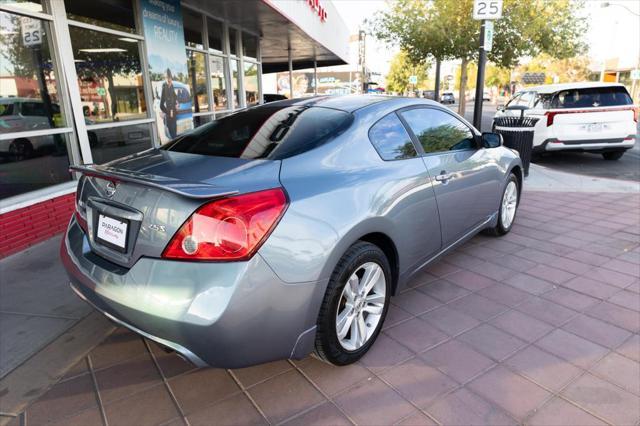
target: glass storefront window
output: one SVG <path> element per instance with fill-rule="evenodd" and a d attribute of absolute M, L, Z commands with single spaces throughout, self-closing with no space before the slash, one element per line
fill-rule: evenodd
<path fill-rule="evenodd" d="M 226 90 L 225 69 L 226 71 L 226 59 L 221 57 L 214 56 L 210 56 L 210 67 L 212 91 L 214 96 L 213 103 L 216 111 L 229 109 L 229 107 Z"/>
<path fill-rule="evenodd" d="M 223 53 L 223 24 L 220 22 L 211 18 L 207 18 L 208 41 L 209 43 L 209 51 L 217 53 Z"/>
<path fill-rule="evenodd" d="M 231 60 L 231 67 L 232 77 L 231 79 L 232 83 L 233 99 L 234 105 L 233 103 L 234 108 L 240 108 L 239 97 L 238 90 L 239 92 L 239 77 L 238 73 L 239 67 L 239 61 L 235 60 Z"/>
<path fill-rule="evenodd" d="M 246 99 L 246 107 L 258 104 L 258 68 L 257 64 L 246 62 L 244 62 L 244 80 L 243 80 Z"/>
<path fill-rule="evenodd" d="M 208 115 L 195 116 L 193 117 L 194 127 L 195 128 L 208 123 L 214 120 L 213 115 L 211 114 L 206 114 Z"/>
<path fill-rule="evenodd" d="M 64 0 L 67 16 L 69 19 L 125 32 L 136 33 L 136 28 L 134 16 L 133 4 L 132 0 L 104 0 L 98 1 L 76 0 Z"/>
<path fill-rule="evenodd" d="M 51 53 L 52 41 L 49 36 L 50 26 L 48 22 L 36 19 L 3 12 L 0 13 L 0 134 L 63 127 L 67 125 L 60 103 L 60 97 L 56 72 Z"/>
<path fill-rule="evenodd" d="M 150 124 L 140 124 L 88 130 L 88 137 L 94 163 L 101 164 L 125 156 L 139 152 L 152 147 L 152 133 Z"/>
<path fill-rule="evenodd" d="M 184 37 L 187 46 L 192 48 L 203 49 L 203 40 L 202 36 L 203 30 L 203 23 L 201 15 L 186 8 L 182 8 L 183 15 Z"/>
<path fill-rule="evenodd" d="M 228 34 L 229 34 L 230 55 L 237 55 L 237 30 L 233 29 L 234 28 L 229 28 Z"/>
<path fill-rule="evenodd" d="M 9 6 L 13 8 L 23 10 L 29 12 L 43 12 L 43 6 L 41 0 L 0 0 L 0 5 L 5 6 Z"/>
<path fill-rule="evenodd" d="M 242 32 L 242 39 L 243 55 L 250 58 L 257 59 L 257 54 L 258 40 L 256 36 Z"/>
<path fill-rule="evenodd" d="M 70 181 L 72 177 L 68 171 L 69 164 L 69 158 L 67 150 L 69 134 L 56 134 L 34 137 L 20 137 L 8 140 L 0 140 L 0 196 L 0 200 L 53 185 Z"/>
<path fill-rule="evenodd" d="M 85 118 L 87 125 L 103 122 L 119 121 L 146 118 L 147 106 L 144 93 L 138 41 L 106 33 L 69 26 L 78 80 Z"/>
<path fill-rule="evenodd" d="M 189 76 L 188 77 L 190 89 L 192 97 L 192 111 L 199 112 L 209 111 L 209 105 L 206 75 L 206 68 L 205 66 L 206 54 L 187 50 Z"/>

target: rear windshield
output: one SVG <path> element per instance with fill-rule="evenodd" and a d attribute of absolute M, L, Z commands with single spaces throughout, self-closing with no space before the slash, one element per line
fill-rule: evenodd
<path fill-rule="evenodd" d="M 595 87 L 593 88 L 571 89 L 558 92 L 552 98 L 550 102 L 550 108 L 578 108 L 601 107 L 631 105 L 633 101 L 624 87 Z"/>
<path fill-rule="evenodd" d="M 204 155 L 251 159 L 282 159 L 308 151 L 331 140 L 348 128 L 354 118 L 351 114 L 343 111 L 328 108 L 304 106 L 271 106 L 267 105 L 250 109 L 230 115 L 197 128 L 177 138 L 162 148 L 166 150 Z"/>

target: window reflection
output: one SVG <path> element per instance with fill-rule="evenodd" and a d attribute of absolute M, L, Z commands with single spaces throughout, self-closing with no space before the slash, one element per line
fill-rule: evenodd
<path fill-rule="evenodd" d="M 139 152 L 152 147 L 152 135 L 149 123 L 140 125 L 132 125 L 113 127 L 100 129 L 88 130 L 88 136 L 94 163 L 101 164 L 121 157 Z"/>
<path fill-rule="evenodd" d="M 221 110 L 229 109 L 226 91 L 226 86 L 225 73 L 226 67 L 224 58 L 215 56 L 210 56 L 210 64 L 211 82 L 214 99 L 214 107 L 216 111 Z"/>
<path fill-rule="evenodd" d="M 30 12 L 43 12 L 43 6 L 41 0 L 0 0 L 0 5 L 5 6 L 9 6 L 13 8 L 22 10 Z"/>
<path fill-rule="evenodd" d="M 187 46 L 199 49 L 203 48 L 202 36 L 203 30 L 202 32 L 203 23 L 201 15 L 188 9 L 184 8 L 183 11 L 183 22 L 185 42 Z"/>
<path fill-rule="evenodd" d="M 189 67 L 189 80 L 190 92 L 193 97 L 192 111 L 199 112 L 209 111 L 209 104 L 206 78 L 205 59 L 205 54 L 187 50 L 188 63 Z"/>
<path fill-rule="evenodd" d="M 209 43 L 209 51 L 217 53 L 223 53 L 223 24 L 220 22 L 211 18 L 207 18 L 208 41 Z"/>
<path fill-rule="evenodd" d="M 68 171 L 69 161 L 67 150 L 67 136 L 63 134 L 50 134 L 34 137 L 32 132 L 67 126 L 60 104 L 58 84 L 55 65 L 52 60 L 49 35 L 50 27 L 47 22 L 40 20 L 8 13 L 0 12 L 0 139 L 0 164 L 0 200 L 5 198 L 70 180 Z"/>
<path fill-rule="evenodd" d="M 258 103 L 258 68 L 256 64 L 245 62 L 244 65 L 244 85 L 246 100 L 246 105 L 250 106 L 254 105 Z"/>
<path fill-rule="evenodd" d="M 139 51 L 139 42 L 133 39 L 81 28 L 69 26 L 70 33 L 84 114 L 88 124 L 146 118 L 147 107 L 144 94 Z"/>

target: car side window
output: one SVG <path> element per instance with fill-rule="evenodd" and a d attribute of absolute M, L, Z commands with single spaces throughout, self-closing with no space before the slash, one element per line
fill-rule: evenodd
<path fill-rule="evenodd" d="M 405 111 L 401 113 L 423 148 L 425 154 L 458 150 L 465 150 L 478 148 L 477 146 L 474 135 L 467 125 L 452 115 L 436 109 L 424 108 L 418 108 Z"/>
<path fill-rule="evenodd" d="M 369 138 L 374 147 L 382 159 L 386 161 L 406 159 L 417 157 L 417 153 L 410 136 L 395 112 L 384 117 L 371 127 L 369 131 Z"/>

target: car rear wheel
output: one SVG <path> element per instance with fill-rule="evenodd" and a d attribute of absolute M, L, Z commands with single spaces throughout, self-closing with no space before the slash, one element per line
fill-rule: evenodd
<path fill-rule="evenodd" d="M 487 230 L 487 233 L 497 236 L 504 235 L 510 231 L 514 223 L 518 205 L 519 203 L 519 189 L 518 180 L 514 173 L 511 173 L 504 189 L 498 214 L 498 222 L 496 226 Z"/>
<path fill-rule="evenodd" d="M 28 159 L 33 156 L 33 147 L 30 141 L 26 139 L 19 139 L 14 141 L 10 144 L 9 149 L 10 155 L 13 161 L 20 161 Z"/>
<path fill-rule="evenodd" d="M 388 310 L 391 288 L 391 276 L 389 262 L 382 250 L 375 245 L 365 242 L 358 242 L 349 248 L 338 263 L 330 279 L 318 319 L 315 348 L 318 356 L 334 365 L 348 365 L 360 359 L 369 349 L 377 338 Z"/>
<path fill-rule="evenodd" d="M 603 159 L 613 161 L 618 160 L 622 157 L 625 151 L 612 151 L 610 152 L 606 152 L 602 153 Z"/>

